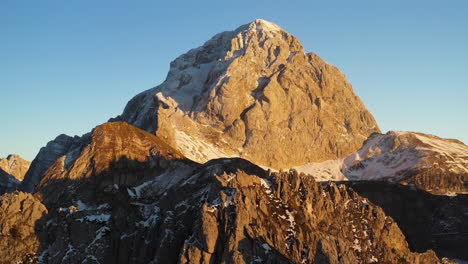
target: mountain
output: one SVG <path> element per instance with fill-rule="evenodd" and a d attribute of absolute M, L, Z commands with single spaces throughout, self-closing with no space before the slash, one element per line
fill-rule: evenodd
<path fill-rule="evenodd" d="M 166 79 L 163 83 L 136 96 L 128 103 L 122 115 L 116 119 L 128 122 L 151 133 L 155 133 L 189 158 L 198 162 L 204 162 L 210 159 L 224 157 L 242 157 L 256 164 L 274 169 L 286 169 L 307 163 L 344 157 L 359 148 L 369 135 L 379 131 L 377 124 L 362 102 L 354 93 L 351 85 L 337 68 L 327 63 L 313 53 L 305 53 L 302 44 L 294 37 L 275 24 L 260 19 L 231 31 L 220 33 L 198 48 L 191 50 L 173 61 Z"/>
<path fill-rule="evenodd" d="M 71 157 L 63 156 L 47 171 L 37 187 L 35 195 L 18 192 L 3 195 L 0 200 L 0 221 L 1 225 L 0 259 L 8 263 L 138 263 L 396 263 L 454 263 L 447 259 L 439 259 L 433 251 L 422 253 L 411 252 L 398 225 L 379 208 L 344 185 L 322 187 L 310 176 L 293 172 L 269 172 L 243 159 L 235 158 L 214 160 L 201 164 L 189 160 L 158 137 L 123 122 L 105 123 L 94 129 L 79 155 Z"/>
<path fill-rule="evenodd" d="M 8 174 L 14 177 L 19 181 L 22 181 L 31 163 L 18 155 L 12 154 L 7 156 L 7 158 L 0 159 L 0 169 L 7 173 Z"/>
<path fill-rule="evenodd" d="M 301 172 L 311 174 L 318 180 L 324 181 L 333 180 L 384 180 L 392 182 L 399 182 L 405 185 L 411 185 L 435 194 L 450 195 L 461 193 L 468 193 L 468 146 L 457 140 L 440 138 L 435 136 L 421 133 L 391 131 L 385 134 L 373 134 L 360 149 L 345 158 L 318 163 L 312 163 L 294 168 Z"/>
<path fill-rule="evenodd" d="M 110 121 L 125 121 L 158 136 L 189 159 L 202 163 L 214 158 L 233 157 L 242 157 L 265 168 L 276 169 L 294 169 L 314 176 L 318 181 L 339 180 L 386 180 L 410 184 L 437 194 L 467 193 L 467 147 L 463 143 L 414 132 L 390 132 L 384 135 L 379 133 L 378 126 L 359 98 L 353 92 L 351 86 L 337 68 L 328 64 L 312 53 L 305 53 L 300 42 L 278 26 L 263 20 L 256 20 L 233 31 L 224 32 L 215 36 L 199 48 L 193 49 L 173 61 L 166 80 L 160 85 L 141 93 L 128 102 L 123 113 Z M 19 189 L 31 193 L 49 167 L 60 157 L 72 151 L 77 154 L 89 136 L 75 137 L 61 135 L 40 150 Z M 432 142 L 428 145 L 420 140 Z"/>
<path fill-rule="evenodd" d="M 233 31 L 220 33 L 200 47 L 192 50 L 173 61 L 167 78 L 162 84 L 138 95 L 129 102 L 121 115 L 79 137 L 58 136 L 39 151 L 16 192 L 13 188 L 0 197 L 0 263 L 134 263 L 454 263 L 444 257 L 465 258 L 466 226 L 466 146 L 461 142 L 413 132 L 392 132 L 381 134 L 375 121 L 339 70 L 323 61 L 315 54 L 305 53 L 299 41 L 275 24 L 262 20 L 256 20 Z M 322 182 L 327 180 L 344 181 L 333 183 Z"/>

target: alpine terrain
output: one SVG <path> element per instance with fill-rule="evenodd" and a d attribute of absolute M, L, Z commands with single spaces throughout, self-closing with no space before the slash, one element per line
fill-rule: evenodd
<path fill-rule="evenodd" d="M 0 263 L 298 263 L 342 264 L 355 263 L 456 263 L 454 259 L 468 259 L 465 246 L 468 241 L 468 185 L 468 146 L 459 141 L 415 132 L 389 132 L 382 135 L 376 122 L 340 71 L 312 53 L 306 53 L 298 40 L 274 23 L 259 19 L 233 30 L 217 34 L 200 47 L 191 50 L 172 61 L 166 80 L 160 85 L 140 93 L 128 102 L 122 114 L 95 128 L 83 136 L 60 135 L 41 149 L 24 176 L 0 191 L 0 261 Z"/>
<path fill-rule="evenodd" d="M 31 162 L 28 161 L 15 154 L 11 154 L 4 158 L 0 158 L 0 194 L 1 194 L 7 191 L 14 191 L 23 179 L 30 166 Z"/>

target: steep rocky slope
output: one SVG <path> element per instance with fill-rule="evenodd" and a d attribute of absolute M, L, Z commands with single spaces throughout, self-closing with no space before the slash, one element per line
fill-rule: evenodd
<path fill-rule="evenodd" d="M 30 166 L 31 162 L 27 161 L 18 155 L 12 154 L 7 156 L 7 158 L 0 159 L 0 169 L 16 178 L 18 181 L 22 181 L 26 173 Z"/>
<path fill-rule="evenodd" d="M 468 193 L 468 146 L 457 140 L 449 139 L 444 139 L 434 136 L 420 133 L 391 131 L 386 134 L 373 134 L 360 149 L 345 158 L 318 163 L 312 163 L 297 167 L 298 171 L 311 174 L 318 180 L 383 180 L 416 186 L 418 188 L 437 194 L 451 195 L 459 193 Z"/>
<path fill-rule="evenodd" d="M 449 257 L 468 260 L 468 253 L 463 245 L 468 245 L 468 195 L 446 196 L 431 194 L 416 188 L 395 183 L 372 181 L 350 181 L 339 183 L 349 186 L 360 195 L 368 199 L 373 203 L 379 206 L 390 216 L 396 221 L 406 237 L 411 249 L 419 252 L 423 252 L 429 249 L 433 249 L 440 256 Z"/>
<path fill-rule="evenodd" d="M 359 148 L 371 133 L 380 131 L 377 124 L 362 102 L 354 93 L 351 85 L 337 68 L 327 63 L 313 53 L 306 53 L 298 40 L 275 24 L 262 20 L 256 20 L 233 31 L 224 32 L 215 36 L 200 47 L 189 51 L 172 62 L 167 78 L 161 85 L 135 96 L 127 105 L 122 115 L 116 119 L 125 121 L 159 136 L 190 159 L 199 162 L 221 157 L 241 157 L 260 165 L 278 169 L 301 165 L 306 163 L 343 157 Z"/>
<path fill-rule="evenodd" d="M 67 161 L 67 157 L 61 157 L 47 172 L 37 187 L 35 197 L 25 193 L 4 194 L 0 203 L 2 210 L 1 218 L 2 234 L 8 243 L 0 243 L 0 259 L 13 262 L 24 260 L 45 263 L 452 263 L 448 260 L 439 260 L 432 250 L 423 254 L 410 252 L 403 235 L 394 221 L 385 215 L 381 209 L 343 185 L 324 188 L 317 184 L 312 177 L 295 173 L 270 173 L 243 159 L 218 159 L 200 165 L 185 158 L 157 137 L 122 122 L 100 125 L 91 133 L 89 142 L 76 157 Z M 30 253 L 36 249 L 37 261 Z M 22 247 L 12 247 L 22 243 Z"/>

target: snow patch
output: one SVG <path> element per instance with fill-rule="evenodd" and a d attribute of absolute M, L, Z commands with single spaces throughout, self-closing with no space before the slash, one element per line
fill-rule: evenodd
<path fill-rule="evenodd" d="M 199 137 L 193 135 L 189 135 L 183 131 L 175 129 L 175 137 L 177 146 L 180 151 L 184 153 L 187 158 L 201 162 L 205 162 L 209 160 L 218 158 L 223 157 L 232 157 L 232 155 L 229 155 L 220 150 L 220 148 L 214 145 Z"/>
<path fill-rule="evenodd" d="M 442 162 L 449 167 L 449 171 L 457 173 L 464 173 L 468 172 L 468 146 L 452 141 L 418 133 L 408 132 L 391 131 L 386 134 L 376 134 L 370 137 L 360 149 L 343 159 L 330 160 L 317 163 L 309 163 L 293 168 L 299 172 L 312 175 L 318 181 L 370 180 L 376 180 L 387 179 L 393 181 L 397 181 L 404 177 L 410 171 L 417 168 L 428 168 L 440 165 L 433 162 L 434 156 L 443 158 Z M 414 141 L 415 138 L 421 142 Z"/>
<path fill-rule="evenodd" d="M 111 217 L 111 215 L 109 214 L 100 214 L 98 215 L 92 215 L 86 216 L 82 218 L 76 219 L 76 221 L 77 221 L 84 222 L 82 221 L 95 222 L 104 223 L 109 221 Z"/>
<path fill-rule="evenodd" d="M 267 254 L 272 250 L 271 248 L 267 243 L 263 243 L 262 246 L 262 247 L 265 251 L 266 255 Z"/>

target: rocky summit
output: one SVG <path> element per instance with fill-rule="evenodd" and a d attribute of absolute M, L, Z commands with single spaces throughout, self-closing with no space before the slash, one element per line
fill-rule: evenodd
<path fill-rule="evenodd" d="M 121 115 L 81 136 L 60 135 L 41 149 L 22 179 L 16 179 L 6 171 L 0 170 L 0 195 L 0 221 L 0 263 L 83 263 L 151 263 L 306 263 L 329 264 L 378 263 L 387 264 L 456 264 L 452 259 L 468 259 L 464 246 L 467 242 L 467 196 L 468 147 L 461 142 L 420 133 L 391 131 L 383 135 L 372 117 L 341 72 L 312 53 L 306 53 L 298 40 L 277 25 L 264 20 L 256 20 L 233 31 L 220 33 L 198 48 L 193 49 L 173 61 L 166 79 L 162 84 L 139 94 L 129 101 Z"/>
<path fill-rule="evenodd" d="M 359 148 L 369 135 L 379 131 L 378 125 L 353 90 L 351 85 L 337 68 L 327 63 L 315 54 L 305 52 L 300 41 L 275 24 L 260 19 L 235 30 L 221 33 L 215 36 L 199 48 L 193 49 L 173 61 L 166 79 L 163 83 L 134 97 L 127 105 L 122 115 L 118 118 L 159 136 L 190 159 L 201 162 L 220 157 L 242 157 L 256 164 L 276 169 L 285 169 L 311 162 L 344 157 Z"/>

